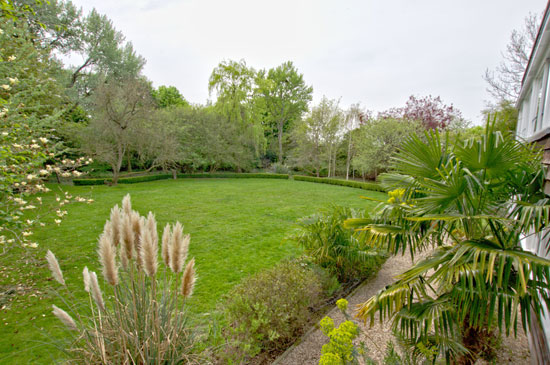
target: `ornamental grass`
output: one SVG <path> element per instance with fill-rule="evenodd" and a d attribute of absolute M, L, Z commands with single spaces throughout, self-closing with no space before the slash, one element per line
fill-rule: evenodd
<path fill-rule="evenodd" d="M 161 240 L 163 261 L 159 260 L 159 240 L 156 220 L 151 211 L 146 218 L 131 208 L 130 196 L 126 195 L 122 203 L 122 210 L 117 205 L 112 209 L 111 214 L 98 241 L 98 254 L 107 295 L 103 295 L 96 273 L 85 267 L 83 271 L 84 288 L 88 295 L 87 309 L 83 311 L 64 281 L 60 266 L 54 254 L 49 250 L 46 256 L 53 277 L 61 286 L 63 292 L 60 296 L 68 310 L 53 305 L 53 313 L 65 327 L 71 340 L 64 350 L 70 363 L 162 364 L 169 363 L 206 363 L 205 359 L 200 357 L 196 350 L 198 342 L 197 330 L 189 324 L 185 306 L 186 300 L 192 295 L 195 281 L 194 258 L 186 262 L 190 236 L 183 234 L 183 226 L 178 222 L 172 226 L 166 225 Z"/>

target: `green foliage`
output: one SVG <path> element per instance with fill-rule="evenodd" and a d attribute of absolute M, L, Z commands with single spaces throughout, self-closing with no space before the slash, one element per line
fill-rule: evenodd
<path fill-rule="evenodd" d="M 225 298 L 222 309 L 224 318 L 228 321 L 227 333 L 228 348 L 223 350 L 227 357 L 241 363 L 255 356 L 263 351 L 283 350 L 299 333 L 303 331 L 311 319 L 312 313 L 310 309 L 319 304 L 322 298 L 322 286 L 319 278 L 314 271 L 305 268 L 299 263 L 290 261 L 281 263 L 270 269 L 259 272 L 235 287 Z"/>
<path fill-rule="evenodd" d="M 385 188 L 397 190 L 392 199 L 382 203 L 370 220 L 348 221 L 348 226 L 362 227 L 363 239 L 372 247 L 383 247 L 394 253 L 407 250 L 413 254 L 430 246 L 435 246 L 434 252 L 402 274 L 396 282 L 388 286 L 361 306 L 359 316 L 372 321 L 377 312 L 382 319 L 393 318 L 393 326 L 402 336 L 415 343 L 434 343 L 440 356 L 457 359 L 463 356 L 476 357 L 476 341 L 471 337 L 461 338 L 459 328 L 478 330 L 495 326 L 503 333 L 516 332 L 520 323 L 528 331 L 532 311 L 537 316 L 542 316 L 542 303 L 550 304 L 550 297 L 546 290 L 550 277 L 550 261 L 522 249 L 518 244 L 522 236 L 541 232 L 549 223 L 550 204 L 542 191 L 545 173 L 540 155 L 534 147 L 524 145 L 509 134 L 502 134 L 489 126 L 481 138 L 456 145 L 450 145 L 448 135 L 444 139 L 437 133 L 428 133 L 425 142 L 416 136 L 410 137 L 395 156 L 393 172 L 380 177 Z"/>
<path fill-rule="evenodd" d="M 313 262 L 326 269 L 338 278 L 340 282 L 347 282 L 353 280 L 367 278 L 383 262 L 384 257 L 379 251 L 368 248 L 358 240 L 352 229 L 344 228 L 343 223 L 347 218 L 363 218 L 363 212 L 343 207 L 335 206 L 328 210 L 300 219 L 299 226 L 287 239 L 294 241 L 303 247 L 306 254 L 312 258 Z"/>
<path fill-rule="evenodd" d="M 236 171 L 246 171 L 254 168 L 257 162 L 254 151 L 254 147 L 250 145 L 249 135 L 243 133 L 242 126 L 230 121 L 215 107 L 199 107 L 187 108 L 178 107 L 159 110 L 158 119 L 175 127 L 174 133 L 182 150 L 178 163 L 191 171 L 200 170 L 214 172 L 219 169 L 230 169 Z"/>
<path fill-rule="evenodd" d="M 365 190 L 369 190 L 382 192 L 386 191 L 384 187 L 377 183 L 371 183 L 361 182 L 350 180 L 333 179 L 312 177 L 308 176 L 294 175 L 292 179 L 299 181 L 305 181 L 319 183 L 351 187 Z"/>
<path fill-rule="evenodd" d="M 298 168 L 316 174 L 319 178 L 322 168 L 326 165 L 329 178 L 335 167 L 335 156 L 338 144 L 341 138 L 341 129 L 345 119 L 343 111 L 340 109 L 338 100 L 333 100 L 323 97 L 319 104 L 313 107 L 309 114 L 300 122 L 295 125 L 292 137 L 295 147 L 291 161 L 294 166 Z"/>
<path fill-rule="evenodd" d="M 330 365 L 343 364 L 352 364 L 357 363 L 357 355 L 352 341 L 359 335 L 359 327 L 353 322 L 348 320 L 341 323 L 339 327 L 335 327 L 333 320 L 329 317 L 325 317 L 320 321 L 321 332 L 330 339 L 328 344 L 323 345 L 321 352 L 321 356 L 319 364 Z"/>
<path fill-rule="evenodd" d="M 255 91 L 256 96 L 255 100 L 256 106 L 259 110 L 259 114 L 264 116 L 264 123 L 266 126 L 268 135 L 276 135 L 278 147 L 278 162 L 283 164 L 285 155 L 283 149 L 284 139 L 293 122 L 300 119 L 302 115 L 308 108 L 308 104 L 312 97 L 313 88 L 306 85 L 302 74 L 299 74 L 292 62 L 288 61 L 279 66 L 268 71 L 262 70 L 257 74 L 256 81 L 257 87 Z"/>
<path fill-rule="evenodd" d="M 283 174 L 261 173 L 196 173 L 194 174 L 177 174 L 177 178 L 256 178 L 279 179 L 288 179 L 290 176 Z M 118 181 L 119 184 L 129 184 L 152 181 L 169 179 L 173 178 L 173 174 L 160 174 L 156 175 L 150 175 L 120 178 Z M 110 183 L 112 179 L 97 178 L 99 179 L 73 179 L 74 185 L 82 186 L 89 185 L 101 185 Z"/>
<path fill-rule="evenodd" d="M 357 170 L 376 176 L 381 172 L 386 171 L 390 164 L 390 158 L 394 154 L 409 135 L 419 132 L 422 128 L 421 124 L 416 121 L 403 120 L 386 118 L 380 119 L 369 119 L 362 124 L 359 129 L 355 131 L 355 154 L 351 162 L 352 166 Z"/>
<path fill-rule="evenodd" d="M 495 105 L 490 106 L 489 108 L 483 111 L 483 113 L 486 117 L 487 121 L 493 124 L 495 130 L 499 131 L 504 134 L 509 133 L 513 134 L 516 132 L 516 128 L 518 120 L 518 110 L 515 106 L 513 101 L 503 99 Z"/>
<path fill-rule="evenodd" d="M 177 88 L 173 86 L 159 86 L 157 90 L 153 90 L 152 95 L 159 108 L 176 107 L 186 107 L 190 105 L 181 94 Z"/>

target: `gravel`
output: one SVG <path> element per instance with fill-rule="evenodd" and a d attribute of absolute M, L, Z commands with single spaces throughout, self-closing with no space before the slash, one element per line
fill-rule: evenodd
<path fill-rule="evenodd" d="M 357 305 L 363 303 L 387 285 L 393 282 L 396 276 L 413 265 L 409 254 L 390 257 L 381 268 L 377 275 L 369 280 L 348 297 L 350 313 L 354 311 Z M 329 341 L 316 326 L 303 336 L 301 340 L 277 359 L 273 364 L 282 365 L 301 365 L 318 364 L 322 346 Z M 394 340 L 389 320 L 382 324 L 377 320 L 371 328 L 369 324 L 359 323 L 363 331 L 355 343 L 364 342 L 369 351 L 368 354 L 374 361 L 381 362 L 384 356 L 387 342 Z M 503 338 L 502 345 L 498 352 L 497 364 L 530 364 L 529 344 L 526 337 L 521 331 L 516 338 Z M 335 325 L 338 325 L 345 320 L 339 309 L 334 307 L 327 315 L 334 319 Z M 415 262 L 424 257 L 428 254 L 423 252 L 423 256 L 415 257 Z M 486 362 L 479 361 L 475 364 L 486 364 Z"/>

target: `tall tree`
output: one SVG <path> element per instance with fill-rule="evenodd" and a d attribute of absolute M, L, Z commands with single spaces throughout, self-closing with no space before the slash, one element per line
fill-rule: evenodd
<path fill-rule="evenodd" d="M 484 75 L 484 79 L 488 84 L 487 91 L 499 102 L 503 100 L 507 100 L 513 102 L 517 100 L 521 88 L 521 84 L 538 31 L 541 19 L 539 15 L 530 13 L 525 19 L 523 28 L 511 32 L 510 39 L 502 56 L 503 60 L 493 71 L 487 69 Z"/>
<path fill-rule="evenodd" d="M 365 173 L 374 175 L 375 180 L 379 173 L 384 171 L 390 166 L 390 158 L 398 149 L 407 137 L 420 131 L 422 127 L 419 122 L 415 121 L 402 120 L 388 118 L 370 119 L 365 121 L 358 130 L 355 143 L 356 147 L 356 152 L 352 160 L 353 169 L 359 170 Z"/>
<path fill-rule="evenodd" d="M 152 95 L 157 104 L 161 108 L 165 108 L 175 106 L 189 106 L 189 104 L 181 94 L 177 88 L 173 86 L 159 86 L 157 90 L 153 90 Z"/>
<path fill-rule="evenodd" d="M 216 104 L 221 114 L 225 115 L 230 122 L 241 124 L 249 123 L 250 111 L 250 106 L 254 84 L 255 70 L 247 66 L 244 60 L 238 62 L 230 60 L 228 61 L 222 61 L 213 71 L 209 80 L 209 93 L 215 91 L 217 95 Z"/>
<path fill-rule="evenodd" d="M 217 98 L 215 105 L 218 112 L 227 119 L 230 124 L 234 124 L 240 128 L 242 137 L 244 143 L 252 148 L 256 156 L 259 156 L 261 150 L 264 144 L 264 137 L 263 130 L 258 118 L 254 118 L 253 94 L 256 71 L 252 68 L 247 66 L 244 60 L 238 62 L 230 60 L 231 61 L 222 61 L 213 71 L 209 80 L 209 93 L 216 92 Z"/>
<path fill-rule="evenodd" d="M 319 104 L 313 107 L 305 119 L 296 125 L 293 132 L 293 137 L 296 147 L 293 152 L 293 163 L 298 167 L 310 170 L 319 177 L 321 172 L 321 167 L 325 162 L 327 165 L 327 172 L 329 176 L 334 169 L 333 159 L 336 149 L 338 139 L 341 135 L 341 126 L 343 118 L 343 114 L 338 104 L 338 100 L 333 100 L 323 97 Z"/>
<path fill-rule="evenodd" d="M 352 104 L 346 112 L 344 126 L 344 128 L 347 134 L 346 159 L 346 180 L 350 179 L 349 178 L 350 166 L 354 148 L 353 131 L 357 129 L 361 123 L 365 122 L 366 120 L 370 119 L 370 112 L 362 110 L 359 103 L 355 104 Z"/>
<path fill-rule="evenodd" d="M 312 87 L 306 85 L 302 74 L 299 74 L 292 62 L 288 61 L 277 67 L 270 69 L 267 73 L 264 69 L 258 73 L 257 82 L 258 86 L 256 92 L 260 99 L 260 103 L 264 110 L 264 114 L 267 124 L 277 133 L 278 149 L 278 162 L 283 163 L 284 161 L 283 141 L 284 133 L 289 130 L 292 122 L 300 118 L 305 111 L 307 111 L 309 101 L 311 101 L 313 91 Z"/>
<path fill-rule="evenodd" d="M 94 93 L 93 100 L 93 111 L 89 126 L 85 131 L 85 136 L 83 140 L 83 150 L 100 160 L 109 164 L 113 171 L 113 183 L 117 184 L 123 159 L 129 149 L 139 141 L 153 140 L 142 135 L 146 133 L 156 133 L 155 129 L 143 128 L 143 123 L 152 110 L 153 103 L 150 94 L 150 88 L 143 79 L 129 79 L 123 80 L 111 79 L 100 85 Z"/>
<path fill-rule="evenodd" d="M 83 60 L 79 65 L 75 66 L 71 76 L 69 85 L 71 88 L 84 73 L 90 69 L 110 77 L 122 79 L 128 79 L 139 75 L 145 63 L 144 58 L 136 54 L 135 50 L 130 42 L 124 42 L 125 38 L 123 34 L 115 29 L 111 21 L 107 16 L 99 14 L 94 8 L 82 21 L 82 27 L 80 37 L 80 42 L 76 48 L 75 53 L 81 56 Z"/>
<path fill-rule="evenodd" d="M 377 118 L 403 119 L 420 121 L 425 129 L 445 129 L 457 123 L 463 123 L 462 113 L 452 105 L 445 105 L 439 96 L 434 98 L 431 95 L 426 97 L 416 97 L 412 94 L 407 101 L 404 107 L 390 109 L 379 114 Z"/>

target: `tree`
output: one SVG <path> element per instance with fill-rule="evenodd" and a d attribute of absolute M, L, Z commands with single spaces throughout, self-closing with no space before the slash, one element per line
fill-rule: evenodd
<path fill-rule="evenodd" d="M 36 44 L 25 19 L 31 12 L 26 10 L 21 14 L 16 6 L 10 16 L 0 17 L 0 47 L 2 51 L 0 57 L 0 204 L 2 208 L 0 212 L 0 242 L 4 251 L 17 242 L 26 247 L 37 247 L 37 243 L 30 241 L 33 226 L 44 223 L 40 221 L 40 213 L 34 213 L 42 202 L 41 198 L 32 195 L 49 190 L 43 183 L 53 171 L 68 176 L 73 175 L 57 159 L 67 151 L 57 133 L 60 118 L 64 111 L 63 87 L 56 80 L 55 76 L 59 73 L 60 65 L 51 54 L 49 49 Z M 74 168 L 79 164 L 64 158 L 66 163 Z M 58 217 L 64 215 L 63 210 L 58 210 Z"/>
<path fill-rule="evenodd" d="M 515 133 L 518 119 L 518 111 L 513 102 L 509 100 L 502 99 L 495 105 L 490 106 L 482 112 L 485 117 L 487 121 L 491 121 L 494 125 L 494 128 L 502 133 Z"/>
<path fill-rule="evenodd" d="M 209 92 L 211 93 L 215 91 L 217 95 L 215 106 L 219 114 L 225 117 L 230 124 L 234 124 L 239 127 L 244 138 L 243 142 L 254 150 L 255 155 L 259 155 L 261 149 L 264 143 L 264 138 L 263 129 L 257 118 L 253 118 L 254 109 L 253 104 L 253 96 L 254 84 L 256 72 L 253 68 L 249 68 L 244 60 L 238 62 L 229 60 L 231 61 L 222 61 L 213 71 L 209 80 Z"/>
<path fill-rule="evenodd" d="M 73 87 L 86 71 L 91 69 L 109 78 L 128 79 L 139 75 L 145 63 L 144 58 L 136 54 L 131 43 L 129 42 L 124 43 L 125 38 L 123 34 L 115 29 L 111 21 L 107 16 L 99 14 L 94 8 L 82 21 L 81 31 L 79 35 L 80 41 L 75 47 L 74 52 L 83 58 L 83 62 L 75 67 L 70 78 L 69 87 Z M 79 87 L 86 95 L 94 85 L 88 85 L 89 82 L 85 82 Z"/>
<path fill-rule="evenodd" d="M 510 40 L 502 54 L 503 59 L 499 65 L 492 71 L 486 70 L 483 78 L 488 84 L 487 91 L 499 102 L 506 100 L 510 102 L 515 102 L 518 98 L 524 73 L 528 64 L 531 52 L 538 33 L 541 18 L 539 15 L 530 13 L 525 19 L 523 28 L 519 30 L 513 30 L 510 36 Z"/>
<path fill-rule="evenodd" d="M 110 79 L 101 84 L 94 93 L 92 118 L 83 138 L 83 150 L 100 160 L 109 164 L 113 171 L 113 184 L 117 183 L 124 156 L 131 147 L 139 141 L 148 141 L 152 139 L 148 136 L 146 138 L 143 134 L 156 134 L 155 128 L 144 128 L 144 121 L 152 110 L 153 104 L 150 94 L 150 89 L 143 79 L 128 79 L 121 81 L 114 79 Z"/>
<path fill-rule="evenodd" d="M 308 116 L 294 128 L 293 137 L 296 147 L 293 152 L 293 163 L 299 167 L 307 169 L 314 172 L 319 178 L 322 164 L 326 161 L 327 165 L 327 170 L 329 177 L 333 169 L 333 157 L 336 151 L 336 146 L 341 136 L 341 126 L 343 119 L 343 114 L 338 105 L 338 101 L 323 97 L 319 104 L 313 107 Z"/>
<path fill-rule="evenodd" d="M 209 93 L 215 91 L 217 95 L 216 105 L 221 114 L 227 117 L 230 123 L 245 124 L 252 122 L 249 120 L 250 114 L 250 105 L 254 83 L 255 72 L 253 68 L 248 68 L 244 59 L 238 62 L 229 60 L 231 61 L 222 61 L 213 71 L 209 80 Z"/>
<path fill-rule="evenodd" d="M 379 173 L 387 170 L 390 165 L 390 159 L 409 135 L 419 132 L 421 128 L 420 123 L 416 121 L 412 121 L 384 118 L 382 119 L 371 119 L 364 121 L 358 130 L 355 142 L 355 146 L 356 151 L 351 163 L 356 170 L 360 170 L 365 174 L 373 174 L 375 179 Z"/>
<path fill-rule="evenodd" d="M 82 41 L 80 37 L 82 33 L 82 10 L 77 8 L 71 1 L 55 0 L 50 0 L 46 2 L 34 0 L 15 0 L 14 2 L 18 8 L 25 7 L 32 10 L 27 13 L 25 17 L 29 29 L 34 38 L 42 47 L 60 52 L 64 54 L 68 54 L 76 50 L 80 47 Z"/>
<path fill-rule="evenodd" d="M 403 108 L 393 108 L 379 114 L 377 118 L 403 119 L 420 121 L 425 129 L 446 129 L 454 123 L 463 121 L 462 113 L 452 105 L 447 105 L 443 103 L 440 97 L 435 97 L 430 96 L 418 98 L 411 95 Z"/>
<path fill-rule="evenodd" d="M 267 73 L 263 70 L 259 72 L 256 81 L 258 85 L 256 92 L 260 99 L 261 107 L 263 107 L 266 123 L 273 130 L 277 132 L 278 150 L 278 163 L 284 163 L 283 142 L 283 133 L 289 129 L 292 122 L 300 118 L 303 113 L 307 111 L 308 103 L 311 99 L 313 90 L 312 87 L 306 85 L 303 79 L 303 75 L 298 73 L 292 62 L 288 61 L 277 67 L 270 69 Z"/>
<path fill-rule="evenodd" d="M 157 90 L 153 90 L 152 95 L 157 104 L 159 108 L 165 108 L 175 106 L 189 106 L 189 104 L 181 94 L 177 88 L 173 86 L 159 86 Z"/>
<path fill-rule="evenodd" d="M 386 248 L 394 254 L 408 250 L 413 254 L 434 247 L 434 251 L 398 277 L 397 281 L 383 289 L 360 306 L 358 315 L 366 320 L 378 313 L 382 320 L 392 318 L 395 330 L 420 352 L 427 348 L 435 348 L 439 356 L 466 364 L 473 363 L 478 355 L 475 349 L 492 328 L 508 334 L 521 324 L 528 331 L 532 314 L 538 319 L 543 315 L 543 304 L 550 305 L 550 295 L 547 290 L 550 277 L 550 261 L 522 249 L 518 243 L 523 236 L 541 234 L 550 223 L 550 199 L 542 190 L 545 174 L 540 153 L 532 146 L 524 145 L 509 134 L 504 136 L 489 125 L 482 137 L 469 143 L 453 145 L 437 132 L 426 133 L 426 142 L 415 135 L 407 139 L 395 157 L 392 173 L 381 176 L 382 183 L 390 192 L 388 201 L 382 203 L 374 214 L 363 220 L 347 220 L 347 226 L 362 227 L 363 238 L 369 246 Z"/>
<path fill-rule="evenodd" d="M 370 113 L 363 111 L 360 107 L 359 103 L 355 104 L 352 104 L 346 113 L 345 118 L 345 128 L 347 131 L 347 142 L 346 165 L 346 180 L 349 180 L 349 175 L 352 157 L 354 150 L 354 141 L 351 137 L 354 135 L 354 131 L 358 128 L 359 124 L 371 118 L 370 117 Z"/>

